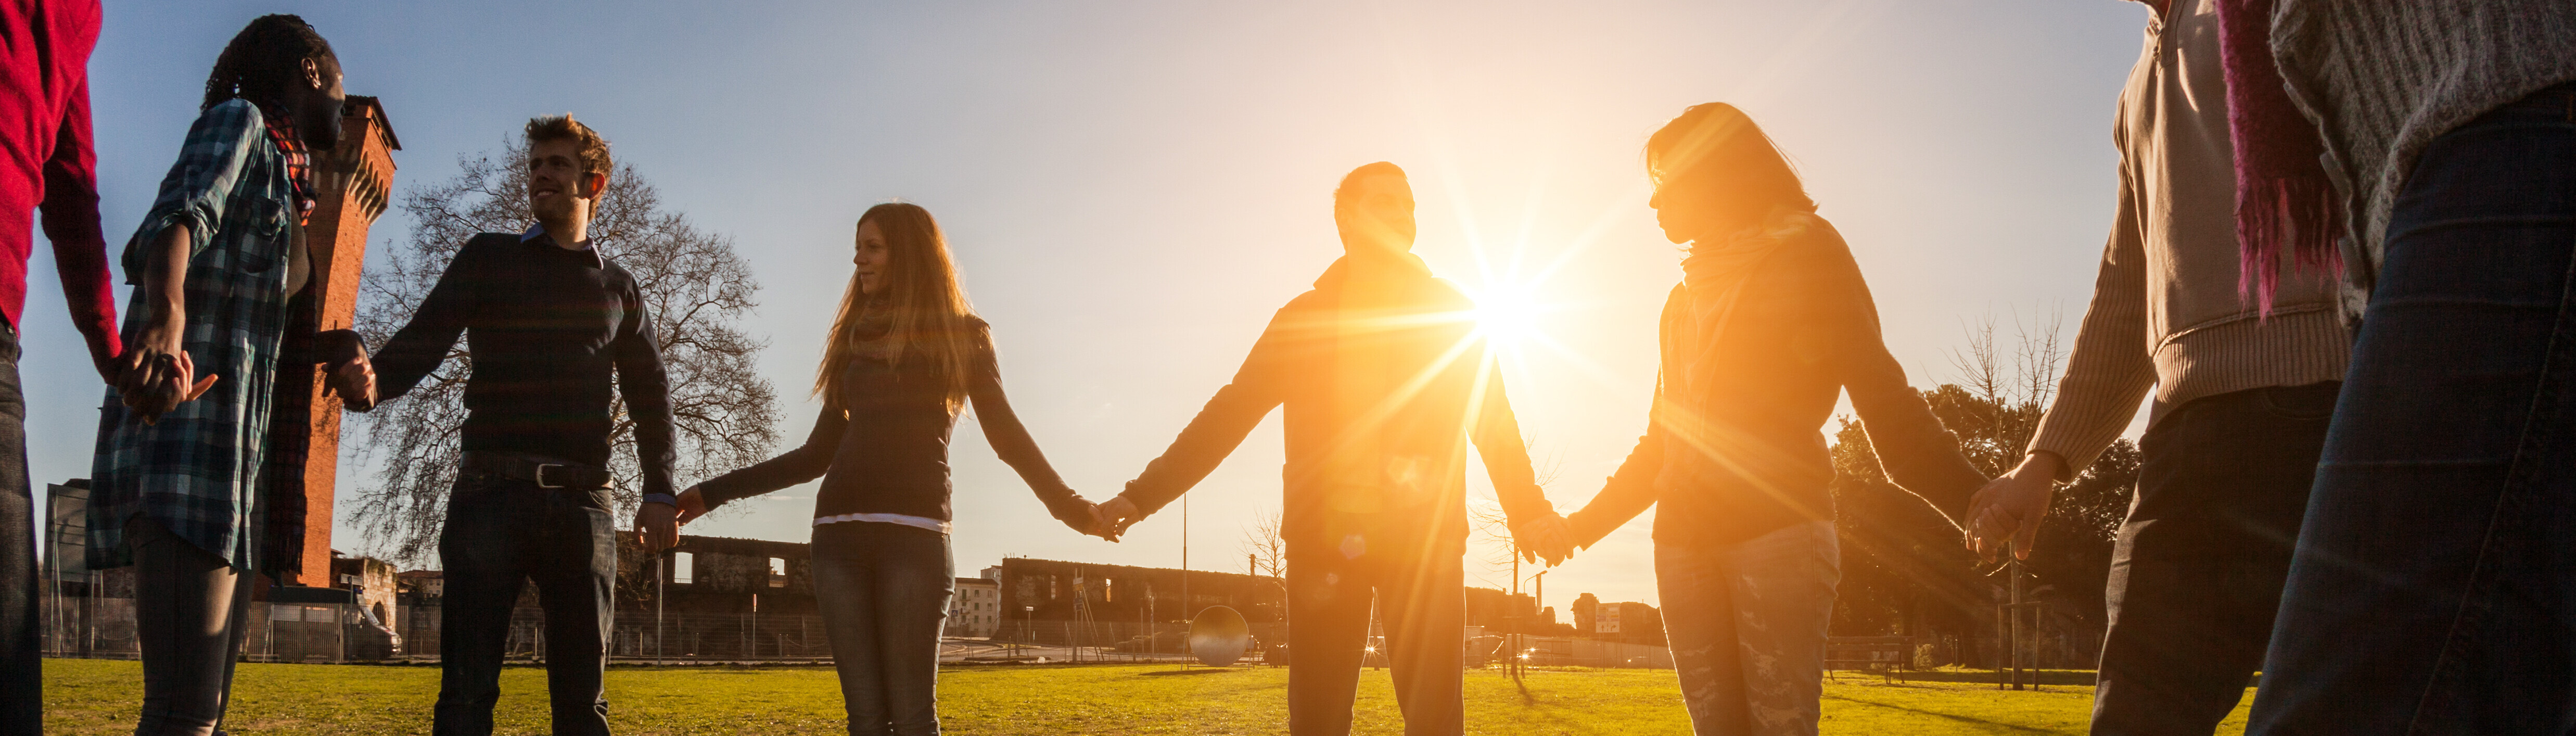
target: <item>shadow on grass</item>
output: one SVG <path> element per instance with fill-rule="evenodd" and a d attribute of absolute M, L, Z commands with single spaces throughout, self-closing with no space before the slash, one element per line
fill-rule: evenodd
<path fill-rule="evenodd" d="M 1232 668 L 1195 668 L 1184 670 L 1160 670 L 1138 673 L 1141 676 L 1153 677 L 1168 676 L 1189 676 L 1252 671 L 1248 669 Z"/>
<path fill-rule="evenodd" d="M 1996 672 L 1989 670 L 1908 670 L 1898 675 L 1903 682 L 1928 682 L 1994 684 L 2000 679 Z M 2036 673 L 2036 683 L 2045 686 L 2077 686 L 2089 688 L 2095 684 L 2096 672 L 2088 670 L 2041 670 Z M 1872 681 L 1883 676 L 1877 672 L 1837 671 L 1836 675 L 1843 677 L 1865 676 Z"/>
<path fill-rule="evenodd" d="M 2017 725 L 1893 704 L 1870 701 L 1844 696 L 1828 694 L 1822 697 L 1828 700 L 1838 700 L 1850 703 L 1934 717 L 1962 723 L 1986 727 L 1992 732 L 2053 734 L 2058 732 L 2050 730 Z"/>

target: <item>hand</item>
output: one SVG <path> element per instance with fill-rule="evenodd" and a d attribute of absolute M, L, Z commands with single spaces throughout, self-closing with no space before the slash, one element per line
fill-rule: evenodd
<path fill-rule="evenodd" d="M 373 407 L 377 398 L 374 372 L 368 358 L 360 357 L 326 368 L 325 395 L 337 395 L 342 399 L 344 408 L 364 413 Z"/>
<path fill-rule="evenodd" d="M 354 411 L 365 412 L 372 408 L 377 398 L 374 373 L 363 344 L 354 332 L 346 330 L 325 331 L 316 339 L 317 351 L 326 362 L 324 395 L 337 395 L 343 400 L 344 408 Z"/>
<path fill-rule="evenodd" d="M 706 513 L 702 494 L 696 486 L 692 486 L 677 497 L 679 506 L 659 503 L 645 503 L 640 505 L 634 526 L 640 544 L 648 555 L 676 546 L 679 527 Z"/>
<path fill-rule="evenodd" d="M 1134 523 L 1142 519 L 1144 515 L 1137 508 L 1135 504 L 1122 494 L 1095 506 L 1094 511 L 1096 522 L 1105 534 L 1103 538 L 1115 541 Z"/>
<path fill-rule="evenodd" d="M 156 423 L 160 416 L 182 403 L 200 398 L 218 379 L 214 374 L 195 379 L 193 360 L 180 346 L 177 336 L 185 326 L 156 326 L 145 329 L 137 346 L 120 357 L 124 364 L 116 385 L 122 403 L 147 425 Z"/>
<path fill-rule="evenodd" d="M 1512 529 L 1514 543 L 1525 560 L 1533 562 L 1544 560 L 1547 566 L 1553 567 L 1569 559 L 1573 551 L 1572 535 L 1563 516 L 1549 510 L 1545 515 L 1525 521 Z"/>
<path fill-rule="evenodd" d="M 709 510 L 699 486 L 692 485 L 677 496 L 678 504 L 675 524 L 684 525 L 707 514 Z"/>
<path fill-rule="evenodd" d="M 645 555 L 653 555 L 677 545 L 678 527 L 676 521 L 677 509 L 672 505 L 647 501 L 639 505 L 633 529 Z"/>
<path fill-rule="evenodd" d="M 1968 522 L 1966 546 L 1987 562 L 1995 561 L 2007 542 L 2011 543 L 2015 559 L 2027 559 L 2040 524 L 2047 511 L 2059 472 L 2064 466 L 2064 461 L 2052 452 L 2033 452 L 2012 470 L 1991 481 L 1973 495 L 1967 516 Z"/>
<path fill-rule="evenodd" d="M 1069 527 L 1085 535 L 1094 536 L 1113 543 L 1118 541 L 1116 534 L 1111 531 L 1109 526 L 1100 516 L 1098 504 L 1083 500 L 1080 516 L 1061 520 Z"/>

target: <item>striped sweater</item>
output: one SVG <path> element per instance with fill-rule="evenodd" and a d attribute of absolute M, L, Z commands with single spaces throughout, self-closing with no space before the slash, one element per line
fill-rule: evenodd
<path fill-rule="evenodd" d="M 2274 13 L 2271 43 L 2290 95 L 2318 128 L 2326 150 L 2326 169 L 2345 201 L 2347 235 L 2342 244 L 2347 275 L 2344 304 L 2347 315 L 2359 317 L 2376 274 L 2395 197 L 2416 158 L 2431 140 L 2487 112 L 2555 84 L 2576 79 L 2576 0 L 2282 0 Z"/>

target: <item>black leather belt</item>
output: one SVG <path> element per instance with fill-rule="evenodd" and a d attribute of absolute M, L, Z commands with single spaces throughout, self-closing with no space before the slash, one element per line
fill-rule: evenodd
<path fill-rule="evenodd" d="M 610 485 L 610 475 L 603 469 L 586 464 L 570 462 L 545 456 L 525 453 L 488 451 L 468 451 L 461 454 L 460 467 L 461 474 L 530 481 L 540 488 L 586 490 L 605 488 Z"/>

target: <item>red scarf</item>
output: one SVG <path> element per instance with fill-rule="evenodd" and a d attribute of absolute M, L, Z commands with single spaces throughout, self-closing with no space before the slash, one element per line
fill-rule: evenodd
<path fill-rule="evenodd" d="M 2269 315 L 2277 289 L 2284 251 L 2294 258 L 2300 269 L 2339 273 L 2342 267 L 2336 245 L 2338 201 L 2320 160 L 2323 150 L 2315 129 L 2290 98 L 2270 46 L 2271 19 L 2278 0 L 2215 0 L 2237 183 L 2235 215 L 2240 248 L 2240 295 L 2255 297 L 2261 314 Z"/>
<path fill-rule="evenodd" d="M 316 204 L 312 186 L 310 163 L 311 158 L 307 144 L 300 138 L 289 116 L 278 114 L 264 104 L 261 108 L 268 139 L 284 154 L 300 225 L 309 224 L 309 217 Z"/>

